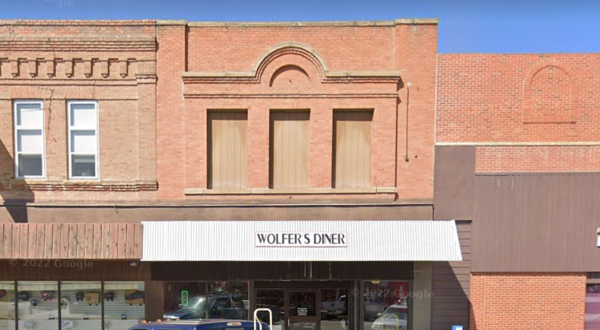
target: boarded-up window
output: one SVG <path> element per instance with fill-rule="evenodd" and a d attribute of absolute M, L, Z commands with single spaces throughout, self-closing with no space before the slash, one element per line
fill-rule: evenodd
<path fill-rule="evenodd" d="M 273 189 L 286 188 L 296 189 L 301 188 L 305 188 L 309 187 L 308 176 L 309 116 L 309 111 L 292 112 L 290 111 L 272 111 L 270 116 L 271 120 L 270 125 L 270 150 L 271 154 L 270 171 L 270 186 Z"/>
<path fill-rule="evenodd" d="M 371 187 L 371 137 L 372 111 L 334 111 L 334 124 L 333 181 L 333 187 L 338 188 L 367 188 Z"/>
<path fill-rule="evenodd" d="M 213 111 L 208 113 L 208 188 L 220 190 L 245 189 L 247 185 L 247 157 L 246 142 L 247 120 L 247 112 Z"/>

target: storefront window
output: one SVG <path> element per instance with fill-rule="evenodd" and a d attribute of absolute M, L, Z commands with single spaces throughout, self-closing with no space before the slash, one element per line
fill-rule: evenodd
<path fill-rule="evenodd" d="M 14 282 L 0 282 L 0 330 L 11 330 L 15 328 L 14 324 L 15 316 L 15 291 Z"/>
<path fill-rule="evenodd" d="M 247 320 L 248 318 L 250 305 L 248 291 L 248 282 L 216 281 L 218 282 L 208 282 L 208 289 L 209 297 L 208 301 L 209 305 L 208 312 L 208 318 L 227 319 L 232 319 Z"/>
<path fill-rule="evenodd" d="M 389 328 L 403 330 L 408 329 L 408 317 L 409 313 L 408 298 L 408 281 L 369 281 L 364 284 L 365 289 L 364 294 L 364 330 L 383 330 Z"/>
<path fill-rule="evenodd" d="M 263 322 L 273 325 L 272 330 L 283 330 L 285 323 L 285 297 L 284 290 L 278 289 L 261 289 L 256 291 L 256 308 L 267 308 L 271 310 L 272 316 L 272 320 L 269 320 L 268 312 L 261 312 L 257 313 L 258 318 Z"/>
<path fill-rule="evenodd" d="M 61 312 L 61 323 L 62 329 L 93 330 L 101 329 L 102 314 L 101 282 L 61 282 L 61 296 L 60 300 Z"/>
<path fill-rule="evenodd" d="M 250 304 L 248 290 L 248 282 L 238 282 L 216 281 L 214 282 L 170 282 L 165 284 L 165 312 L 163 316 L 166 319 L 192 319 L 205 318 L 228 319 L 236 319 L 247 320 L 249 316 L 249 310 Z"/>
<path fill-rule="evenodd" d="M 585 319 L 585 329 L 587 330 L 600 329 L 600 284 L 588 284 L 586 288 L 586 296 Z"/>
<path fill-rule="evenodd" d="M 334 330 L 343 330 L 348 329 L 348 289 L 321 289 L 321 325 L 323 329 Z"/>
<path fill-rule="evenodd" d="M 105 329 L 127 329 L 141 322 L 145 317 L 145 291 L 144 282 L 104 282 L 104 307 Z"/>
<path fill-rule="evenodd" d="M 58 330 L 58 326 L 59 322 L 58 317 L 59 311 L 58 286 L 58 282 L 36 282 L 22 281 L 17 283 L 17 296 L 16 298 L 18 306 L 18 323 L 19 329 L 36 330 Z M 76 329 L 74 328 L 62 328 L 65 329 Z"/>
<path fill-rule="evenodd" d="M 164 319 L 191 319 L 206 318 L 206 310 L 207 306 L 206 301 L 206 282 L 170 282 L 165 284 L 165 288 Z"/>

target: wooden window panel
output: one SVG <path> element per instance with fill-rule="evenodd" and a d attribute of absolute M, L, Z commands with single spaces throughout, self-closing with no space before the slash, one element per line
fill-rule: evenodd
<path fill-rule="evenodd" d="M 372 111 L 334 111 L 334 129 L 333 176 L 332 180 L 334 188 L 344 189 L 353 188 L 371 188 L 371 149 Z"/>
<path fill-rule="evenodd" d="M 270 120 L 270 188 L 275 189 L 300 189 L 309 187 L 308 152 L 309 154 L 309 119 L 310 115 L 308 111 L 271 111 Z"/>
<path fill-rule="evenodd" d="M 218 190 L 228 190 L 245 189 L 247 186 L 247 150 L 246 146 L 247 134 L 247 112 L 215 111 L 211 111 L 208 115 L 208 136 L 209 140 L 208 145 L 208 188 Z"/>

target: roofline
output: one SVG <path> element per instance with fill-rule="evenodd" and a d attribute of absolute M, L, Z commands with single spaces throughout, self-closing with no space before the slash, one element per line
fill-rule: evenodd
<path fill-rule="evenodd" d="M 386 20 L 364 21 L 316 21 L 294 22 L 187 22 L 188 26 L 193 27 L 217 27 L 221 26 L 234 27 L 278 27 L 309 26 L 326 26 L 338 27 L 359 26 L 385 26 L 408 25 L 436 25 L 439 23 L 439 19 L 435 18 L 419 18 L 417 19 L 404 19 Z"/>
<path fill-rule="evenodd" d="M 435 18 L 418 18 L 414 19 L 377 20 L 371 21 L 317 21 L 295 22 L 206 22 L 202 21 L 188 22 L 185 20 L 160 20 L 152 19 L 130 20 L 40 20 L 18 19 L 0 19 L 0 26 L 5 25 L 32 25 L 43 26 L 62 25 L 69 26 L 73 25 L 84 26 L 138 25 L 186 25 L 192 27 L 291 27 L 300 27 L 305 26 L 310 27 L 314 26 L 333 27 L 372 26 L 420 25 L 435 25 L 439 24 L 439 19 Z"/>
<path fill-rule="evenodd" d="M 566 51 L 564 52 L 524 52 L 520 53 L 516 52 L 510 53 L 481 52 L 450 52 L 446 53 L 442 52 L 438 53 L 439 56 L 536 56 L 540 57 L 562 55 L 600 55 L 600 52 L 570 52 Z"/>
<path fill-rule="evenodd" d="M 41 20 L 19 19 L 0 19 L 0 26 L 4 25 L 43 26 L 63 25 L 64 26 L 107 26 L 114 25 L 125 26 L 129 25 L 130 26 L 155 25 L 158 20 L 151 19 L 129 20 L 75 20 L 77 19 L 69 20 Z"/>

